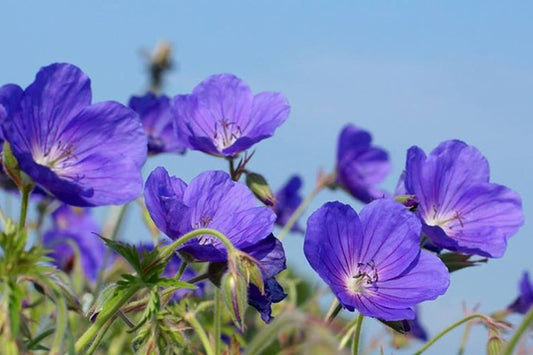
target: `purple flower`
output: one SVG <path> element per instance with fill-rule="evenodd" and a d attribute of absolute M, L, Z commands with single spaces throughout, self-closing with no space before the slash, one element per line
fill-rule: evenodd
<path fill-rule="evenodd" d="M 442 143 L 426 157 L 425 153 L 416 146 L 410 148 L 407 154 L 406 175 L 405 184 L 408 193 L 416 195 L 420 203 L 417 212 L 423 222 L 423 231 L 437 246 L 460 252 L 491 257 L 500 257 L 504 254 L 508 238 L 518 231 L 523 222 L 521 200 L 518 194 L 504 186 L 495 184 L 489 182 L 489 166 L 487 161 L 477 149 L 458 140 L 451 140 Z"/>
<path fill-rule="evenodd" d="M 276 216 L 268 207 L 257 207 L 255 197 L 245 185 L 232 181 L 227 173 L 219 171 L 211 171 L 205 172 L 193 179 L 189 185 L 178 178 L 169 176 L 167 171 L 163 168 L 159 167 L 152 172 L 148 178 L 145 187 L 145 200 L 147 208 L 157 227 L 172 239 L 176 239 L 195 229 L 204 228 L 210 228 L 220 231 L 231 241 L 236 248 L 243 250 L 258 243 L 270 235 Z M 201 261 L 218 262 L 226 261 L 227 256 L 225 248 L 219 240 L 210 235 L 204 235 L 190 241 L 182 246 L 179 251 Z"/>
<path fill-rule="evenodd" d="M 3 123 L 4 138 L 9 142 L 22 170 L 31 177 L 34 181 L 61 201 L 75 206 L 91 206 L 126 203 L 134 199 L 142 192 L 142 178 L 140 170 L 146 159 L 146 137 L 136 113 L 130 109 L 116 102 L 108 101 L 91 105 L 91 91 L 89 78 L 78 68 L 69 64 L 53 64 L 43 68 L 38 72 L 34 81 L 23 93 L 9 85 L 0 88 L 1 96 L 9 90 L 13 93 L 8 99 L 11 103 Z"/>
<path fill-rule="evenodd" d="M 371 145 L 372 138 L 369 132 L 363 130 L 358 128 L 353 125 L 348 125 L 343 128 L 339 138 L 337 153 L 337 179 L 336 183 L 345 189 L 354 197 L 364 203 L 368 203 L 375 199 L 382 198 L 388 194 L 386 192 L 375 187 L 375 185 L 383 181 L 392 169 L 387 152 L 380 148 Z"/>
<path fill-rule="evenodd" d="M 522 314 L 526 314 L 530 308 L 533 304 L 533 285 L 530 280 L 529 273 L 525 271 L 521 280 L 519 284 L 519 295 L 515 301 L 511 305 L 507 306 L 510 311 Z"/>
<path fill-rule="evenodd" d="M 163 95 L 158 97 L 150 92 L 141 97 L 133 96 L 129 102 L 129 107 L 138 113 L 141 119 L 142 124 L 148 138 L 148 154 L 157 154 L 165 152 L 174 152 L 182 154 L 185 152 L 185 144 L 178 139 L 174 130 L 173 123 L 174 119 L 171 111 L 169 98 Z"/>
<path fill-rule="evenodd" d="M 74 245 L 78 249 L 81 260 L 81 265 L 84 273 L 92 282 L 96 281 L 100 269 L 102 268 L 106 249 L 105 245 L 95 233 L 99 232 L 100 228 L 91 215 L 89 209 L 74 208 L 67 205 L 62 205 L 52 213 L 53 227 L 44 234 L 43 238 L 43 242 L 46 247 L 53 251 L 48 255 L 53 258 L 54 262 L 58 268 L 66 272 L 70 272 L 74 265 L 76 254 L 71 246 Z"/>
<path fill-rule="evenodd" d="M 395 320 L 414 319 L 415 315 L 413 307 L 420 302 L 434 299 L 445 292 L 449 284 L 449 274 L 443 263 L 432 253 L 419 249 L 421 224 L 416 216 L 401 205 L 391 200 L 381 199 L 368 204 L 359 215 L 349 206 L 338 202 L 327 203 L 312 214 L 308 221 L 304 245 L 304 250 L 307 260 L 318 274 L 330 287 L 343 307 L 351 311 L 357 309 L 361 314 L 390 321 Z"/>
<path fill-rule="evenodd" d="M 277 216 L 276 224 L 282 227 L 287 223 L 292 215 L 302 202 L 302 198 L 299 193 L 299 191 L 302 185 L 302 179 L 296 175 L 291 177 L 287 183 L 275 194 L 275 203 L 273 209 Z M 303 232 L 303 230 L 296 222 L 291 229 L 296 232 Z"/>
<path fill-rule="evenodd" d="M 234 75 L 226 74 L 219 74 L 208 78 L 195 87 L 191 95 L 179 95 L 172 99 L 176 117 L 176 128 L 179 135 L 186 143 L 189 148 L 202 151 L 216 156 L 233 157 L 249 148 L 254 144 L 273 135 L 276 128 L 282 124 L 288 116 L 290 108 L 285 97 L 279 93 L 265 92 L 253 95 L 248 85 Z"/>

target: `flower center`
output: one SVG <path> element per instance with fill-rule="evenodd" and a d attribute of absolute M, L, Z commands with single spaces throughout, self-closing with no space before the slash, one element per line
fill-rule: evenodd
<path fill-rule="evenodd" d="M 222 150 L 232 145 L 242 134 L 240 126 L 235 123 L 224 118 L 215 123 L 215 126 L 213 135 L 214 143 L 218 150 Z"/>
<path fill-rule="evenodd" d="M 48 167 L 53 171 L 57 173 L 61 172 L 65 168 L 69 166 L 68 162 L 75 158 L 72 145 L 70 143 L 64 144 L 60 141 L 59 141 L 43 152 L 41 149 L 35 149 L 33 155 L 34 160 L 37 164 Z"/>
<path fill-rule="evenodd" d="M 370 260 L 369 262 L 357 264 L 356 273 L 349 279 L 347 283 L 348 289 L 354 293 L 360 293 L 365 294 L 371 291 L 376 291 L 378 287 L 376 285 L 379 279 L 377 269 L 374 261 Z"/>
<path fill-rule="evenodd" d="M 463 221 L 465 217 L 458 211 L 449 211 L 446 213 L 441 213 L 437 210 L 436 206 L 433 206 L 433 213 L 429 213 L 429 214 L 425 219 L 425 223 L 430 226 L 438 226 L 442 228 L 447 232 L 451 232 L 456 226 L 464 227 Z"/>
<path fill-rule="evenodd" d="M 207 228 L 209 224 L 212 220 L 212 217 L 208 216 L 202 216 L 199 221 L 195 223 L 194 228 L 197 229 L 203 228 Z M 198 243 L 201 245 L 213 244 L 217 239 L 214 236 L 206 234 L 198 237 Z"/>

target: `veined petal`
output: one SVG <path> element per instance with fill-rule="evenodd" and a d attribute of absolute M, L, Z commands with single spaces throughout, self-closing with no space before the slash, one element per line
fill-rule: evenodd
<path fill-rule="evenodd" d="M 80 69 L 73 65 L 62 63 L 56 63 L 43 68 L 38 72 L 34 81 L 25 91 L 21 101 L 21 106 L 24 113 L 21 120 L 13 123 L 17 133 L 23 135 L 25 139 L 17 139 L 17 144 L 25 141 L 26 149 L 31 150 L 36 145 L 46 150 L 58 142 L 59 137 L 71 118 L 91 103 L 91 91 L 90 80 Z"/>
<path fill-rule="evenodd" d="M 361 247 L 360 262 L 368 262 L 372 261 L 377 267 L 379 276 L 379 280 L 386 280 L 396 277 L 404 272 L 418 256 L 420 239 L 421 224 L 417 217 L 402 205 L 392 200 L 382 199 L 370 203 L 361 211 L 360 216 L 364 236 Z"/>
<path fill-rule="evenodd" d="M 313 268 L 330 287 L 346 288 L 346 280 L 353 276 L 355 267 L 359 261 L 363 229 L 358 216 L 352 208 L 339 202 L 330 202 L 325 204 L 311 215 L 308 220 L 304 244 L 304 252 L 308 261 Z"/>
<path fill-rule="evenodd" d="M 203 81 L 194 89 L 193 94 L 197 97 L 199 104 L 198 110 L 203 117 L 213 123 L 223 119 L 233 122 L 240 126 L 249 118 L 252 102 L 252 94 L 249 86 L 236 76 L 229 74 L 218 74 L 210 77 Z"/>
<path fill-rule="evenodd" d="M 68 201 L 73 205 L 86 206 L 92 206 L 110 204 L 121 204 L 135 199 L 142 191 L 142 178 L 140 170 L 146 158 L 146 139 L 138 118 L 134 112 L 120 104 L 112 102 L 104 102 L 86 107 L 77 114 L 57 137 L 57 141 L 46 151 L 36 148 L 33 152 L 32 161 L 18 160 L 21 166 L 35 180 L 40 182 L 32 173 L 35 165 L 41 165 L 53 171 L 57 177 L 44 187 L 57 196 Z M 65 180 L 73 183 L 83 190 L 92 192 L 79 199 L 77 188 L 70 191 L 64 188 L 62 184 Z M 21 151 L 13 149 L 16 156 L 21 156 Z"/>
<path fill-rule="evenodd" d="M 408 270 L 404 273 L 395 278 L 389 279 L 381 279 L 376 283 L 380 294 L 375 296 L 374 301 L 385 307 L 400 308 L 405 308 L 410 307 L 423 301 L 436 299 L 439 296 L 444 294 L 448 287 L 450 282 L 449 273 L 446 267 L 440 259 L 432 253 L 425 250 L 421 250 L 419 256 Z"/>
<path fill-rule="evenodd" d="M 461 141 L 451 140 L 442 143 L 426 158 L 422 151 L 417 147 L 410 148 L 407 154 L 406 179 L 407 192 L 420 196 L 420 203 L 418 210 L 424 220 L 433 219 L 437 221 L 448 212 L 461 196 L 463 192 L 471 186 L 489 181 L 489 169 L 488 162 L 477 149 Z"/>
<path fill-rule="evenodd" d="M 181 179 L 169 176 L 167 170 L 161 167 L 157 167 L 149 176 L 146 182 L 144 196 L 147 209 L 152 219 L 158 228 L 174 240 L 193 228 L 190 223 L 190 215 L 189 208 L 183 204 L 182 200 L 184 191 L 187 185 Z"/>
<path fill-rule="evenodd" d="M 496 258 L 504 255 L 508 238 L 517 232 L 524 222 L 521 199 L 518 194 L 504 186 L 490 183 L 482 183 L 474 186 L 465 191 L 455 203 L 450 206 L 451 211 L 448 220 L 440 225 L 446 235 L 457 243 L 457 247 L 452 249 L 460 248 L 461 251 L 470 251 L 476 254 Z"/>

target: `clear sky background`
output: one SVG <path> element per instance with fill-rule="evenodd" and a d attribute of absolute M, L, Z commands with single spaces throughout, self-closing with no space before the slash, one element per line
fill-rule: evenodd
<path fill-rule="evenodd" d="M 412 145 L 418 145 L 428 152 L 445 139 L 458 138 L 479 148 L 490 161 L 492 181 L 509 186 L 522 195 L 527 224 L 510 240 L 505 256 L 480 267 L 453 274 L 449 292 L 437 301 L 423 304 L 421 318 L 433 335 L 445 326 L 461 318 L 463 301 L 469 309 L 480 303 L 480 311 L 489 312 L 505 307 L 516 295 L 522 270 L 533 271 L 531 214 L 533 167 L 532 131 L 533 127 L 533 3 L 526 1 L 250 1 L 96 1 L 75 2 L 63 1 L 2 1 L 0 20 L 0 84 L 14 82 L 27 87 L 40 67 L 57 61 L 75 63 L 92 78 L 94 101 L 111 100 L 126 102 L 131 94 L 142 94 L 147 84 L 146 68 L 138 52 L 151 50 L 157 41 L 165 38 L 173 43 L 179 68 L 167 77 L 165 92 L 170 95 L 189 92 L 196 84 L 211 74 L 229 72 L 240 76 L 257 92 L 264 90 L 280 91 L 288 97 L 292 107 L 291 116 L 272 138 L 260 143 L 250 167 L 266 176 L 276 189 L 293 173 L 300 173 L 305 179 L 304 193 L 311 191 L 318 169 L 333 169 L 337 136 L 344 124 L 351 123 L 372 131 L 376 143 L 389 151 L 395 170 L 383 186 L 392 191 L 405 163 L 405 151 Z M 183 156 L 166 155 L 148 163 L 147 172 L 157 165 L 165 165 L 169 171 L 187 181 L 205 169 L 226 169 L 226 163 L 195 151 Z M 291 236 L 287 239 L 288 263 L 311 275 L 311 270 L 303 256 L 301 236 Z M 458 347 L 463 329 L 452 333 L 435 345 L 431 354 L 445 354 Z M 339 191 L 320 194 L 306 215 L 328 200 L 337 199 L 361 208 L 352 198 Z M 483 353 L 485 348 L 486 330 L 478 326 L 474 331 L 467 353 Z M 366 338 L 379 327 L 369 320 Z M 136 240 L 140 229 L 131 228 L 128 236 Z"/>

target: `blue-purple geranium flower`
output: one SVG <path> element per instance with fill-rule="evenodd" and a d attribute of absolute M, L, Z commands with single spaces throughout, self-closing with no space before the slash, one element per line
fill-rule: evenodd
<path fill-rule="evenodd" d="M 434 299 L 445 292 L 449 284 L 449 274 L 444 264 L 435 255 L 419 248 L 421 224 L 417 217 L 400 204 L 388 199 L 379 199 L 365 206 L 359 216 L 350 206 L 337 202 L 327 203 L 312 214 L 308 221 L 304 246 L 305 256 L 313 268 L 330 287 L 343 307 L 351 311 L 357 309 L 361 314 L 386 320 L 395 320 L 414 319 L 415 313 L 413 307 L 420 302 Z"/>
<path fill-rule="evenodd" d="M 529 273 L 525 270 L 519 284 L 519 294 L 515 301 L 511 305 L 507 306 L 510 311 L 522 314 L 526 314 L 533 305 L 533 285 L 530 278 Z"/>
<path fill-rule="evenodd" d="M 178 95 L 172 100 L 175 113 L 177 133 L 186 143 L 189 148 L 202 151 L 216 156 L 233 157 L 249 148 L 254 144 L 273 135 L 276 128 L 282 124 L 289 115 L 290 107 L 285 97 L 279 93 L 271 92 L 263 92 L 253 95 L 249 86 L 236 76 L 229 74 L 221 74 L 211 76 L 199 84 L 190 95 Z"/>
<path fill-rule="evenodd" d="M 277 216 L 276 224 L 282 227 L 287 223 L 293 214 L 302 202 L 302 198 L 299 193 L 299 191 L 302 185 L 302 179 L 296 175 L 291 177 L 287 183 L 275 194 L 275 202 L 273 208 Z M 299 232 L 303 232 L 303 230 L 296 222 L 291 229 L 292 231 Z"/>
<path fill-rule="evenodd" d="M 62 205 L 52 213 L 52 219 L 53 225 L 51 229 L 46 232 L 43 237 L 43 242 L 46 247 L 53 251 L 48 255 L 52 257 L 57 267 L 66 272 L 70 272 L 74 265 L 76 256 L 80 257 L 82 269 L 87 278 L 92 281 L 96 281 L 99 271 L 103 265 L 106 248 L 104 244 L 96 234 L 100 231 L 100 228 L 92 216 L 89 209 L 76 208 L 66 205 Z M 78 254 L 75 253 L 73 246 L 78 249 Z"/>
<path fill-rule="evenodd" d="M 157 96 L 150 92 L 142 96 L 134 96 L 130 98 L 129 107 L 138 113 L 145 131 L 148 138 L 148 154 L 157 154 L 166 152 L 185 153 L 185 144 L 179 140 L 174 128 L 174 118 L 171 110 L 169 98 L 165 95 Z"/>
<path fill-rule="evenodd" d="M 423 231 L 437 246 L 460 252 L 491 257 L 500 257 L 504 254 L 508 238 L 515 234 L 523 223 L 523 217 L 520 195 L 504 186 L 489 182 L 489 165 L 484 156 L 475 148 L 457 140 L 451 140 L 442 143 L 427 156 L 421 149 L 415 146 L 410 148 L 407 155 L 405 186 L 408 193 L 416 195 L 419 202 L 417 212 L 423 222 Z"/>
<path fill-rule="evenodd" d="M 216 229 L 227 237 L 237 249 L 243 250 L 258 243 L 269 236 L 272 231 L 276 215 L 267 207 L 257 207 L 255 198 L 249 189 L 243 184 L 232 181 L 227 173 L 220 171 L 208 171 L 199 175 L 188 185 L 177 177 L 170 177 L 164 168 L 159 167 L 152 172 L 147 180 L 145 188 L 145 200 L 147 208 L 157 227 L 172 239 L 176 239 L 195 229 L 204 228 Z M 210 235 L 204 235 L 183 245 L 179 250 L 193 258 L 202 261 L 217 262 L 226 261 L 227 255 L 224 245 L 217 239 Z"/>
<path fill-rule="evenodd" d="M 348 125 L 343 128 L 339 138 L 337 152 L 337 179 L 336 183 L 342 187 L 354 197 L 364 203 L 368 203 L 377 198 L 382 198 L 388 194 L 375 186 L 383 181 L 392 169 L 387 152 L 380 148 L 372 145 L 372 138 L 369 132 L 356 127 L 353 125 Z"/>
<path fill-rule="evenodd" d="M 10 102 L 3 124 L 3 136 L 10 144 L 13 152 L 22 170 L 27 174 L 39 185 L 60 200 L 71 205 L 82 206 L 91 206 L 126 203 L 134 199 L 142 192 L 142 183 L 141 168 L 146 158 L 146 137 L 139 119 L 135 112 L 119 103 L 110 101 L 91 104 L 91 90 L 89 78 L 78 68 L 70 64 L 54 64 L 40 69 L 33 83 L 24 90 L 22 94 L 10 84 L 0 88 L 1 96 L 9 96 L 2 100 Z"/>

